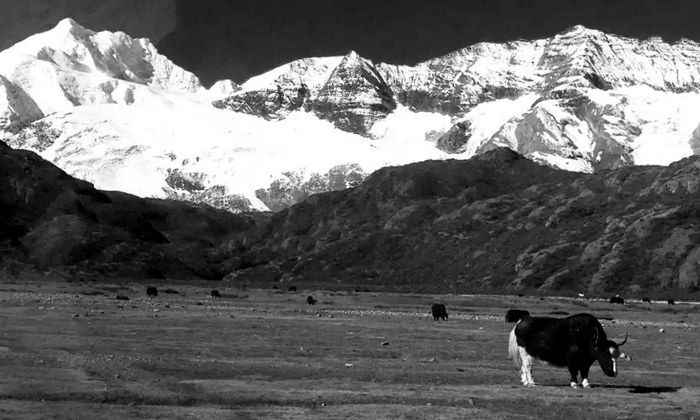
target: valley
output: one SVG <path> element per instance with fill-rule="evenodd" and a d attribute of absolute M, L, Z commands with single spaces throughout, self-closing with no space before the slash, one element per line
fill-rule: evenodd
<path fill-rule="evenodd" d="M 602 299 L 493 295 L 453 295 L 298 289 L 297 293 L 271 289 L 242 289 L 214 283 L 157 283 L 158 297 L 147 298 L 144 283 L 67 283 L 48 278 L 41 281 L 3 282 L 0 286 L 2 330 L 0 337 L 0 417 L 13 419 L 50 418 L 202 418 L 287 418 L 294 419 L 367 418 L 582 419 L 586 418 L 691 419 L 698 415 L 699 371 L 687 368 L 700 362 L 696 340 L 700 323 L 700 305 L 681 301 L 672 307 L 659 300 L 647 305 L 629 298 L 624 305 L 611 305 Z M 537 315 L 589 312 L 599 317 L 610 337 L 618 340 L 629 332 L 629 342 L 623 347 L 633 360 L 621 362 L 618 378 L 605 377 L 596 363 L 591 372 L 592 390 L 569 389 L 567 371 L 538 363 L 533 371 L 538 386 L 529 390 L 519 384 L 519 375 L 506 351 L 511 325 L 503 322 L 505 311 L 516 306 Z M 436 323 L 428 313 L 433 302 L 445 302 L 450 321 Z M 223 297 L 212 298 L 209 292 L 215 286 Z M 306 304 L 308 294 L 319 300 L 314 306 Z M 114 299 L 117 294 L 129 297 L 128 301 Z"/>

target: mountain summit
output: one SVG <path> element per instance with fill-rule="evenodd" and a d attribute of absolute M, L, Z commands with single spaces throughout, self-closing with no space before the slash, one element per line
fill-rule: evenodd
<path fill-rule="evenodd" d="M 178 67 L 165 57 L 159 54 L 153 45 L 146 39 L 134 39 L 122 32 L 94 32 L 84 28 L 71 19 L 67 18 L 62 20 L 51 30 L 32 36 L 0 53 L 0 73 L 11 83 L 31 97 L 44 115 L 69 110 L 76 106 L 109 103 L 131 104 L 146 95 L 144 85 L 172 92 L 193 93 L 203 89 L 197 76 Z M 12 115 L 4 117 L 12 120 Z M 15 112 L 18 118 L 22 113 Z"/>
<path fill-rule="evenodd" d="M 195 76 L 165 58 L 147 39 L 134 39 L 121 32 L 93 32 L 66 18 L 51 30 L 31 37 L 0 53 L 0 138 L 13 147 L 31 149 L 69 173 L 104 189 L 119 190 L 147 197 L 164 197 L 206 203 L 231 210 L 278 210 L 306 199 L 310 194 L 352 187 L 378 168 L 432 159 L 465 159 L 505 146 L 535 161 L 560 169 L 589 172 L 635 165 L 668 164 L 700 151 L 700 89 L 700 45 L 684 39 L 671 45 L 656 37 L 645 40 L 618 37 L 578 25 L 547 39 L 476 44 L 412 66 L 375 63 L 352 51 L 345 56 L 301 58 L 237 85 L 225 80 L 206 91 Z"/>

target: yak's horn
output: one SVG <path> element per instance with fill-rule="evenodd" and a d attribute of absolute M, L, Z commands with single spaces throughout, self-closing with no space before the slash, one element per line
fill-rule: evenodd
<path fill-rule="evenodd" d="M 617 343 L 618 347 L 624 345 L 626 342 L 628 338 L 628 333 L 626 333 L 626 335 L 623 341 L 619 343 Z"/>

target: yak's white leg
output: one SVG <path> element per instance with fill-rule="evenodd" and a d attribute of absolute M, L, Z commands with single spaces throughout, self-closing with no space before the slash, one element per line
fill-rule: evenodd
<path fill-rule="evenodd" d="M 584 388 L 589 388 L 591 387 L 587 378 L 584 378 L 582 382 L 583 389 Z"/>
<path fill-rule="evenodd" d="M 573 380 L 570 384 L 571 388 L 579 388 L 580 386 L 577 382 L 573 382 Z"/>
<path fill-rule="evenodd" d="M 534 381 L 532 377 L 532 366 L 533 368 L 535 358 L 527 353 L 524 347 L 519 347 L 519 350 L 522 362 L 521 370 L 522 374 L 522 381 L 525 386 L 533 386 L 535 385 Z"/>

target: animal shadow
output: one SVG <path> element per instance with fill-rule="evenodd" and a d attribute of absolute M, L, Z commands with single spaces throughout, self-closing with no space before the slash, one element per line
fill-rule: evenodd
<path fill-rule="evenodd" d="M 683 387 L 677 386 L 653 386 L 631 385 L 611 385 L 598 385 L 594 388 L 607 388 L 628 389 L 630 393 L 639 394 L 664 393 L 672 393 L 676 392 Z"/>
<path fill-rule="evenodd" d="M 669 393 L 676 392 L 683 387 L 676 386 L 678 387 L 666 386 L 653 387 L 639 386 L 633 386 L 629 392 L 637 394 L 660 393 Z"/>
<path fill-rule="evenodd" d="M 601 384 L 593 384 L 591 388 L 598 389 L 627 389 L 630 393 L 639 394 L 664 393 L 672 393 L 676 392 L 683 387 L 677 386 L 652 386 L 630 385 Z M 559 388 L 565 388 L 569 386 L 564 385 L 541 385 L 545 387 L 549 386 Z"/>

